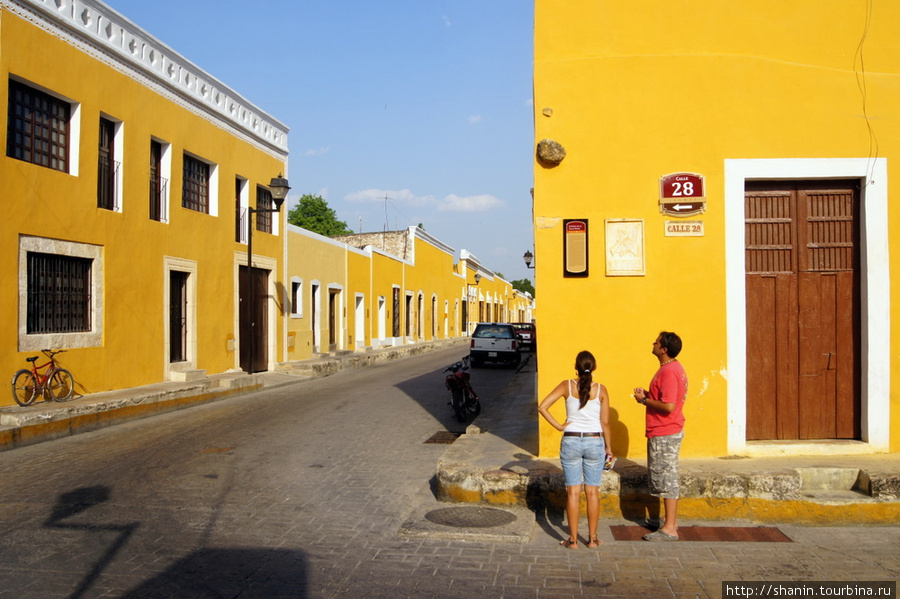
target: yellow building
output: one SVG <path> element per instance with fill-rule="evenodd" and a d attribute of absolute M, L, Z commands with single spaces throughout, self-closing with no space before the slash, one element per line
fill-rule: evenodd
<path fill-rule="evenodd" d="M 270 178 L 286 172 L 288 128 L 102 2 L 78 3 L 41 0 L 5 0 L 0 6 L 0 101 L 7 111 L 2 126 L 7 149 L 0 162 L 5 201 L 0 272 L 8 283 L 0 301 L 2 315 L 0 361 L 9 373 L 26 365 L 25 358 L 45 348 L 66 349 L 60 360 L 75 376 L 80 394 L 244 369 L 263 370 L 284 359 L 278 281 L 283 280 L 283 214 L 255 214 L 253 241 L 257 343 L 252 345 L 239 306 L 249 306 L 251 292 L 246 282 L 248 243 L 247 207 L 271 207 Z"/>
<path fill-rule="evenodd" d="M 534 311 L 534 300 L 528 293 L 518 294 L 510 284 L 482 265 L 467 250 L 461 250 L 458 261 L 454 249 L 415 226 L 404 230 L 325 237 L 292 225 L 287 225 L 288 277 L 291 309 L 286 332 L 288 362 L 303 360 L 331 352 L 362 351 L 371 348 L 406 345 L 467 336 L 476 321 L 485 320 L 508 322 L 511 316 L 530 321 Z"/>
<path fill-rule="evenodd" d="M 886 0 L 782 3 L 756 0 L 681 2 L 654 0 L 639 3 L 579 0 L 566 2 L 535 1 L 534 74 L 535 141 L 534 194 L 536 281 L 542 292 L 539 394 L 542 398 L 561 379 L 571 376 L 575 354 L 582 349 L 593 350 L 599 361 L 597 376 L 610 390 L 613 412 L 613 451 L 620 456 L 645 456 L 644 409 L 630 395 L 636 386 L 647 386 L 658 365 L 650 347 L 660 330 L 674 330 L 684 339 L 681 360 L 690 377 L 683 456 L 840 454 L 900 452 L 900 405 L 889 384 L 894 377 L 891 276 L 899 267 L 889 261 L 900 227 L 888 197 L 900 195 L 900 170 L 890 158 L 900 151 L 900 51 L 895 31 L 900 5 Z M 551 457 L 558 451 L 558 434 L 542 421 L 540 452 Z"/>
<path fill-rule="evenodd" d="M 288 257 L 288 286 L 290 293 L 290 315 L 288 321 L 288 361 L 307 359 L 318 353 L 347 349 L 345 339 L 347 324 L 344 315 L 347 292 L 347 255 L 349 250 L 345 244 L 292 225 L 287 225 Z"/>

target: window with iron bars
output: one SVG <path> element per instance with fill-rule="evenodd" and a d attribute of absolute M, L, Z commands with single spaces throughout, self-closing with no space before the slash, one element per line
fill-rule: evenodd
<path fill-rule="evenodd" d="M 85 332 L 91 330 L 91 282 L 92 259 L 34 252 L 29 252 L 27 256 L 27 334 L 34 334 Z"/>
<path fill-rule="evenodd" d="M 16 81 L 10 80 L 9 85 L 7 141 L 7 156 L 63 172 L 68 172 L 69 156 L 69 126 L 71 109 L 68 103 L 43 92 Z"/>
<path fill-rule="evenodd" d="M 257 210 L 262 211 L 256 213 L 256 229 L 261 232 L 269 233 L 273 233 L 273 225 L 272 212 L 265 212 L 265 210 L 272 210 L 274 207 L 273 199 L 270 191 L 262 187 L 257 187 Z"/>
<path fill-rule="evenodd" d="M 189 209 L 209 214 L 209 206 L 210 168 L 209 164 L 188 155 L 184 155 L 183 182 L 183 193 L 182 206 Z"/>

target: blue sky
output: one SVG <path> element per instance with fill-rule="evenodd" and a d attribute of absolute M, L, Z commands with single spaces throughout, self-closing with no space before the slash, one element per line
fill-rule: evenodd
<path fill-rule="evenodd" d="M 393 230 L 422 223 L 426 231 L 457 250 L 466 249 L 509 280 L 533 277 L 521 257 L 533 244 L 531 201 L 533 144 L 532 73 L 533 2 L 522 0 L 106 0 L 109 5 L 289 127 L 291 206 L 302 193 L 321 194 L 353 231 Z"/>

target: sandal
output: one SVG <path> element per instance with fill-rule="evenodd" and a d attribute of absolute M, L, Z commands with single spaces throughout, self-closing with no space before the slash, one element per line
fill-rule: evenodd
<path fill-rule="evenodd" d="M 599 547 L 602 543 L 602 541 L 600 541 L 596 535 L 593 535 L 589 537 L 589 541 L 587 545 L 588 548 L 595 548 Z"/>
<path fill-rule="evenodd" d="M 565 539 L 558 543 L 563 547 L 567 549 L 578 549 L 578 545 L 577 540 Z"/>
<path fill-rule="evenodd" d="M 642 537 L 644 541 L 659 542 L 663 542 L 676 541 L 679 539 L 678 535 L 672 535 L 666 532 L 661 529 L 657 530 L 657 531 L 647 534 Z"/>

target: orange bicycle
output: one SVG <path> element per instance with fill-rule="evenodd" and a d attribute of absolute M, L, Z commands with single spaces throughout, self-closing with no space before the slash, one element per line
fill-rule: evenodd
<path fill-rule="evenodd" d="M 49 396 L 56 401 L 65 401 L 72 397 L 74 390 L 74 379 L 69 371 L 59 367 L 54 356 L 66 350 L 51 350 L 45 349 L 41 350 L 50 360 L 39 367 L 36 363 L 40 356 L 29 357 L 25 359 L 31 363 L 31 369 L 22 369 L 16 372 L 12 381 L 12 390 L 15 401 L 22 406 L 27 406 L 33 403 L 39 394 L 43 397 Z"/>

